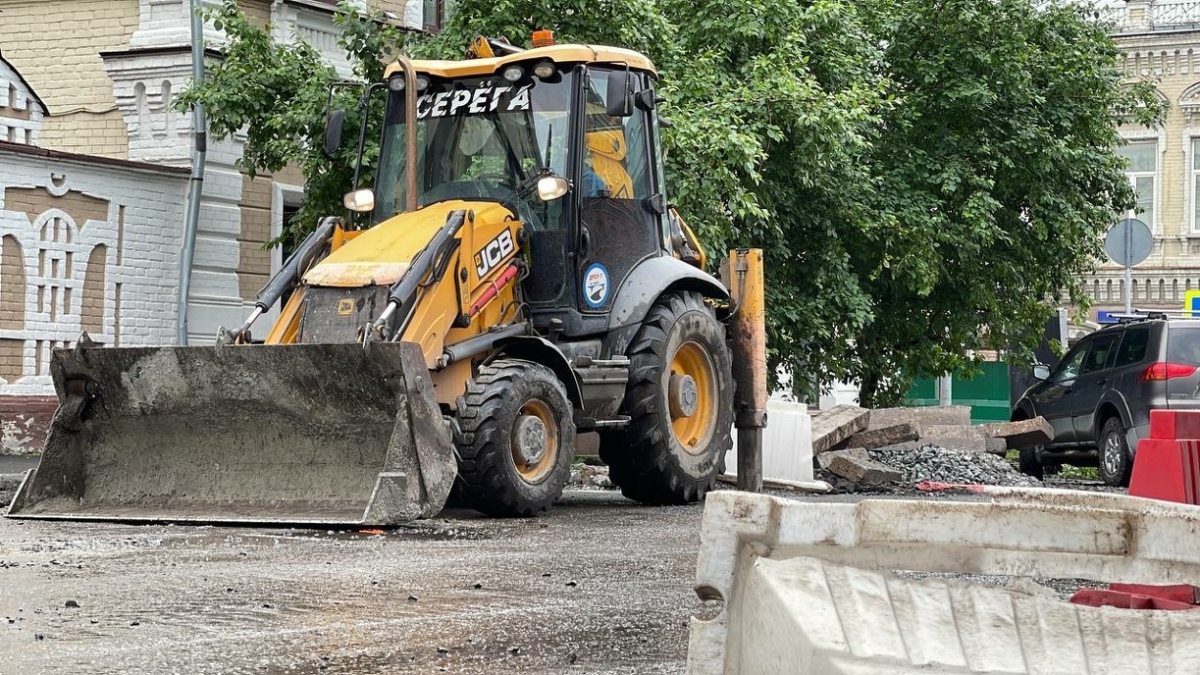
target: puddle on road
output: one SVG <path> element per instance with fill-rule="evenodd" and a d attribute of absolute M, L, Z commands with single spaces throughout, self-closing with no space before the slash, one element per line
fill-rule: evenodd
<path fill-rule="evenodd" d="M 386 529 L 367 528 L 359 529 L 318 529 L 256 530 L 251 528 L 241 529 L 207 526 L 208 531 L 194 531 L 178 530 L 168 537 L 161 538 L 157 543 L 169 548 L 180 548 L 226 546 L 277 546 L 285 542 L 298 543 L 320 541 L 355 542 L 426 541 L 473 541 L 494 539 L 508 524 L 498 524 L 493 521 L 454 520 L 444 519 L 437 522 L 421 521 L 417 524 L 405 524 Z"/>

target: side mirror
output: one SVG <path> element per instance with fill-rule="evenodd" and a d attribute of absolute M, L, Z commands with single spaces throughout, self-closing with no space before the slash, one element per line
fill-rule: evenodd
<path fill-rule="evenodd" d="M 1050 370 L 1048 366 L 1040 364 L 1034 365 L 1033 375 L 1036 380 L 1043 381 L 1048 380 L 1050 376 Z"/>
<path fill-rule="evenodd" d="M 647 111 L 651 111 L 655 109 L 659 100 L 653 88 L 648 88 L 640 91 L 634 96 L 636 106 L 641 109 Z"/>
<path fill-rule="evenodd" d="M 340 147 L 342 139 L 343 129 L 345 117 L 345 111 L 341 110 L 334 110 L 327 115 L 325 125 L 325 130 L 323 150 L 325 155 L 332 157 Z"/>
<path fill-rule="evenodd" d="M 632 77 L 629 70 L 609 72 L 606 93 L 606 111 L 609 116 L 621 118 L 632 116 L 633 108 L 633 99 L 631 91 Z"/>

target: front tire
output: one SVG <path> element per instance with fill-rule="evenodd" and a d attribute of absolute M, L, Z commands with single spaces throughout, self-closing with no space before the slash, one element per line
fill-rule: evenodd
<path fill-rule="evenodd" d="M 514 360 L 498 360 L 480 368 L 478 374 L 468 382 L 465 395 L 458 399 L 456 446 L 460 455 L 457 491 L 469 506 L 489 516 L 508 517 L 530 517 L 547 510 L 560 496 L 569 479 L 576 433 L 572 405 L 562 384 L 549 368 L 536 363 Z"/>
<path fill-rule="evenodd" d="M 691 292 L 674 292 L 663 295 L 648 314 L 627 352 L 631 364 L 622 411 L 632 419 L 626 429 L 601 435 L 600 456 L 610 466 L 610 478 L 627 498 L 650 504 L 677 504 L 698 501 L 714 486 L 717 475 L 724 469 L 724 457 L 732 445 L 733 385 L 730 353 L 725 341 L 725 330 L 701 295 Z"/>
<path fill-rule="evenodd" d="M 1101 430 L 1098 452 L 1099 473 L 1105 484 L 1116 487 L 1128 487 L 1132 471 L 1132 461 L 1129 455 L 1128 444 L 1126 438 L 1126 431 L 1118 417 L 1112 417 L 1105 420 Z"/>

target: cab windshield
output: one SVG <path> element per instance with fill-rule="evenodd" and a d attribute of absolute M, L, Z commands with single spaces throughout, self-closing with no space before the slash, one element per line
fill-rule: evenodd
<path fill-rule="evenodd" d="M 516 211 L 519 218 L 533 229 L 559 229 L 562 216 L 562 199 L 544 203 L 532 194 L 518 195 L 518 188 L 530 178 L 548 170 L 563 177 L 568 177 L 568 126 L 573 73 L 559 72 L 549 82 L 532 77 L 512 84 L 498 75 L 450 80 L 434 80 L 417 98 L 417 202 L 420 207 L 452 199 L 499 202 Z M 390 96 L 376 184 L 376 207 L 372 218 L 376 224 L 405 210 L 405 120 L 403 92 L 392 92 Z"/>

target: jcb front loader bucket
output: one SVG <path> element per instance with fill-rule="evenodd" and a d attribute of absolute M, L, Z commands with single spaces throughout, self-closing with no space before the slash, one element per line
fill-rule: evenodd
<path fill-rule="evenodd" d="M 457 471 L 450 436 L 435 400 L 429 373 L 418 345 L 406 343 L 374 343 L 367 348 L 354 344 L 140 348 L 80 348 L 54 352 L 51 368 L 60 405 L 52 422 L 40 466 L 26 477 L 7 515 L 28 518 L 311 524 L 388 525 L 436 514 L 444 505 Z"/>

